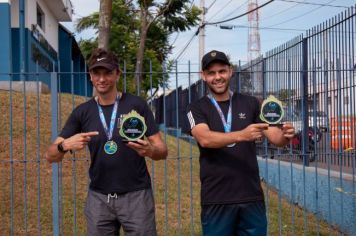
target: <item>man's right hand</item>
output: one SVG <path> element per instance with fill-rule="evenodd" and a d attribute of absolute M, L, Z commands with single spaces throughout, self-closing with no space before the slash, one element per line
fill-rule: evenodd
<path fill-rule="evenodd" d="M 240 131 L 239 130 L 241 141 L 254 141 L 263 137 L 264 136 L 263 131 L 268 129 L 269 124 L 265 123 L 255 123 L 257 124 L 252 124 L 248 126 L 244 129 Z"/>
<path fill-rule="evenodd" d="M 99 132 L 97 131 L 91 131 L 93 132 L 79 133 L 74 135 L 69 138 L 63 140 L 62 145 L 64 149 L 64 150 L 68 150 L 77 151 L 82 149 L 85 148 L 85 147 L 91 139 L 92 136 L 95 136 L 99 134 Z"/>

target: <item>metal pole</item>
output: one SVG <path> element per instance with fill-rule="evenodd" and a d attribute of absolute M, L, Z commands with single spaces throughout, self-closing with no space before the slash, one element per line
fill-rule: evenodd
<path fill-rule="evenodd" d="M 20 60 L 20 80 L 23 81 L 23 93 L 24 115 L 24 138 L 23 142 L 24 158 L 24 222 L 25 236 L 27 233 L 27 224 L 28 226 L 27 219 L 27 157 L 26 153 L 27 147 L 27 141 L 26 134 L 27 130 L 26 119 L 27 114 L 26 111 L 26 105 L 27 101 L 26 100 L 25 67 L 25 12 L 25 2 L 24 0 L 20 0 L 19 3 L 19 30 L 20 50 L 19 54 Z"/>
<path fill-rule="evenodd" d="M 304 119 L 302 121 L 303 123 L 302 128 L 303 126 L 302 133 L 302 147 L 303 163 L 305 166 L 309 166 L 308 145 L 309 147 L 308 140 L 308 87 L 308 39 L 304 38 L 302 42 L 302 75 L 301 86 L 302 104 L 301 108 L 302 116 Z"/>
<path fill-rule="evenodd" d="M 191 226 L 191 236 L 192 236 L 195 234 L 194 229 L 194 217 L 193 198 L 193 160 L 192 147 L 192 140 L 193 139 L 189 138 L 189 150 L 190 156 L 189 154 L 190 160 L 189 158 L 190 162 L 190 208 Z M 192 101 L 191 100 L 191 63 L 192 62 L 188 61 L 188 99 L 189 105 Z"/>
<path fill-rule="evenodd" d="M 76 175 L 76 156 L 74 152 L 72 155 L 72 173 L 73 183 L 72 187 L 73 195 L 73 235 L 76 236 L 77 234 L 77 224 L 76 217 L 77 219 L 76 204 L 76 184 L 77 180 Z M 72 109 L 73 111 L 75 107 L 74 92 L 75 94 L 74 75 L 74 63 L 72 59 L 71 61 L 71 65 L 70 70 L 71 74 L 70 79 L 71 77 L 71 87 L 72 105 Z"/>
<path fill-rule="evenodd" d="M 25 0 L 20 0 L 19 3 L 19 33 L 20 49 L 19 56 L 20 62 L 21 80 L 24 81 L 24 74 L 23 74 L 25 71 L 25 37 Z"/>
<path fill-rule="evenodd" d="M 149 76 L 150 80 L 150 109 L 153 110 L 153 92 L 153 73 L 152 64 L 152 60 L 149 60 L 149 68 L 150 72 Z M 154 182 L 155 176 L 155 164 L 153 160 L 151 163 L 151 177 L 153 196 L 155 193 L 155 180 Z"/>
<path fill-rule="evenodd" d="M 201 22 L 199 32 L 199 69 L 197 70 L 201 70 L 202 66 L 201 64 L 201 60 L 204 54 L 205 50 L 205 17 L 206 11 L 205 4 L 205 0 L 200 0 L 200 7 L 202 11 L 201 18 Z M 202 82 L 201 85 L 200 96 L 201 98 L 204 94 L 204 83 Z"/>
<path fill-rule="evenodd" d="M 178 222 L 178 235 L 180 236 L 181 234 L 181 183 L 180 179 L 181 167 L 180 146 L 180 142 L 179 138 L 180 134 L 179 119 L 179 96 L 178 91 L 179 93 L 178 84 L 178 64 L 176 60 L 176 72 L 175 76 L 176 82 L 176 87 L 175 91 L 176 91 L 175 95 L 176 101 L 175 99 L 176 113 L 176 137 L 177 157 L 177 196 L 178 202 L 177 202 Z"/>
<path fill-rule="evenodd" d="M 53 231 L 53 235 L 55 236 L 59 236 L 59 172 L 58 163 L 53 163 L 52 166 L 52 211 Z M 51 136 L 52 142 L 56 139 L 57 135 L 58 125 L 58 112 L 57 81 L 57 73 L 52 71 L 51 76 L 51 109 L 52 107 L 51 115 L 52 119 L 51 130 Z"/>
<path fill-rule="evenodd" d="M 168 179 L 167 175 L 168 175 L 167 163 L 167 159 L 165 159 L 164 162 L 164 195 L 165 215 L 165 236 L 168 236 L 168 191 Z M 163 88 L 163 119 L 164 139 L 165 143 L 167 139 L 166 124 L 166 90 L 165 92 L 166 85 L 164 81 Z M 164 63 L 163 68 L 163 72 L 162 77 L 164 78 L 166 75 L 166 67 Z"/>

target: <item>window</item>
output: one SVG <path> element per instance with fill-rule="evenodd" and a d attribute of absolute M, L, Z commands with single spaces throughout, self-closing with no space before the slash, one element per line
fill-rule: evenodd
<path fill-rule="evenodd" d="M 43 11 L 39 5 L 37 3 L 37 24 L 44 32 L 45 30 L 45 15 Z"/>
<path fill-rule="evenodd" d="M 32 50 L 32 60 L 36 63 L 37 63 L 44 69 L 49 72 L 53 70 L 53 64 L 49 58 L 42 52 L 41 51 L 33 42 L 31 46 Z"/>

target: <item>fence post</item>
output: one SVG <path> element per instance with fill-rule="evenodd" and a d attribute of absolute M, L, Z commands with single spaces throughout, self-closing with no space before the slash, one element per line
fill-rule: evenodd
<path fill-rule="evenodd" d="M 241 93 L 241 77 L 242 79 L 241 72 L 241 60 L 239 60 L 237 68 L 236 87 L 236 92 Z"/>
<path fill-rule="evenodd" d="M 165 223 L 165 236 L 168 236 L 168 190 L 168 179 L 167 175 L 168 171 L 167 164 L 167 159 L 165 159 L 164 162 L 164 201 Z M 165 143 L 167 139 L 166 124 L 166 89 L 166 83 L 163 79 L 163 123 L 164 139 Z M 167 76 L 166 71 L 166 66 L 167 65 L 163 64 L 162 71 L 162 78 L 164 78 Z"/>
<path fill-rule="evenodd" d="M 302 122 L 302 154 L 304 158 L 303 159 L 303 165 L 308 166 L 309 166 L 309 160 L 308 151 L 307 149 L 309 145 L 308 142 L 308 128 L 307 130 L 308 124 L 308 38 L 303 38 L 302 43 L 302 76 L 300 92 L 301 92 L 301 109 L 302 115 L 304 114 Z"/>
<path fill-rule="evenodd" d="M 127 89 L 126 85 L 127 77 L 126 60 L 124 60 L 124 63 L 123 67 L 124 65 L 123 72 L 123 91 L 125 94 Z"/>
<path fill-rule="evenodd" d="M 59 170 L 58 163 L 53 163 L 52 166 L 52 210 L 53 236 L 59 236 L 59 176 Z M 56 139 L 58 130 L 58 88 L 57 73 L 52 71 L 51 76 L 51 131 L 51 137 L 52 143 Z"/>
<path fill-rule="evenodd" d="M 149 69 L 150 89 L 150 107 L 152 111 L 153 109 L 153 92 L 152 94 L 153 86 L 153 72 L 152 65 L 152 61 L 150 58 L 149 63 Z M 151 177 L 153 196 L 155 193 L 155 168 L 155 164 L 152 160 L 151 165 Z"/>
<path fill-rule="evenodd" d="M 181 167 L 180 146 L 180 142 L 179 138 L 180 134 L 180 128 L 179 121 L 180 123 L 179 116 L 179 103 L 180 105 L 179 98 L 178 75 L 178 63 L 176 60 L 175 65 L 175 76 L 176 84 L 175 93 L 176 119 L 176 132 L 177 162 L 177 181 L 178 179 L 177 186 L 177 197 L 178 201 L 177 202 L 178 222 L 178 235 L 180 236 L 181 234 L 181 186 L 180 175 Z"/>
<path fill-rule="evenodd" d="M 26 60 L 25 56 L 26 52 L 25 33 L 26 35 L 25 22 L 25 0 L 20 0 L 19 3 L 19 38 L 20 44 L 19 55 L 20 65 L 20 69 L 21 75 L 20 73 L 21 81 L 25 81 L 24 74 L 24 73 L 26 69 Z"/>

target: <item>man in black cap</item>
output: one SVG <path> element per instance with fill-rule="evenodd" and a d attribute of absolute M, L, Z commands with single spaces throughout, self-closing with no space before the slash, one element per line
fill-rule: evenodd
<path fill-rule="evenodd" d="M 255 141 L 266 136 L 270 142 L 278 146 L 285 146 L 294 135 L 294 127 L 289 123 L 284 123 L 282 127 L 270 127 L 259 119 L 260 105 L 257 99 L 253 97 L 232 92 L 229 88 L 229 83 L 233 72 L 232 67 L 225 53 L 213 50 L 202 57 L 202 69 L 201 76 L 209 88 L 208 94 L 187 107 L 187 114 L 191 128 L 191 133 L 198 143 L 200 154 L 201 203 L 202 207 L 201 217 L 203 236 L 232 235 L 267 235 L 267 224 L 263 192 L 261 188 L 256 153 Z"/>
<path fill-rule="evenodd" d="M 155 221 L 155 210 L 150 178 L 144 157 L 149 157 L 154 160 L 165 159 L 167 155 L 167 148 L 162 140 L 158 129 L 154 121 L 153 115 L 146 102 L 139 97 L 117 91 L 116 87 L 120 74 L 117 57 L 113 53 L 100 49 L 95 49 L 89 60 L 89 71 L 91 80 L 97 92 L 97 96 L 78 106 L 71 114 L 58 137 L 46 152 L 46 159 L 50 162 L 60 162 L 68 151 L 78 151 L 88 146 L 91 158 L 89 173 L 91 179 L 85 209 L 85 213 L 87 221 L 87 235 L 119 235 L 121 225 L 126 235 L 144 235 L 153 236 L 157 235 Z M 133 111 L 143 117 L 147 128 L 144 134 L 148 139 L 139 139 L 134 142 L 126 142 L 119 134 L 120 118 Z"/>

